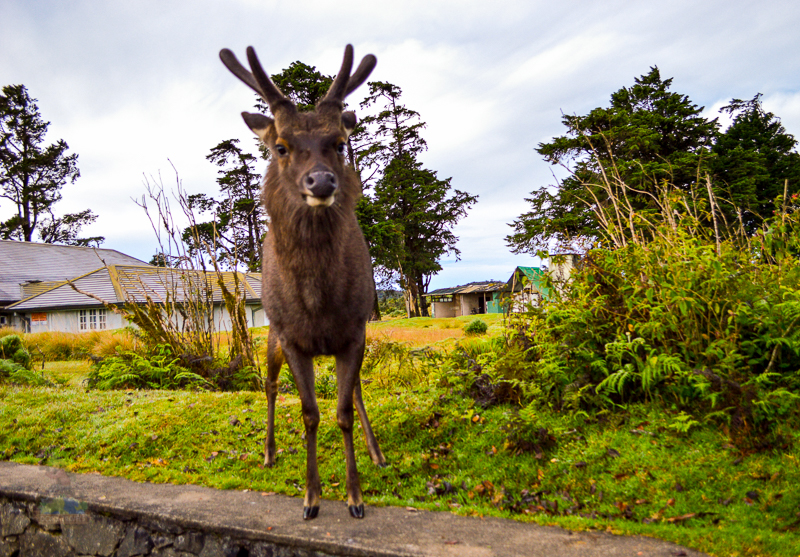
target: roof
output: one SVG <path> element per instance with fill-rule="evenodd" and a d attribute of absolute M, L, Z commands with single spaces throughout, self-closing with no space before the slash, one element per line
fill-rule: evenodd
<path fill-rule="evenodd" d="M 537 290 L 547 297 L 550 293 L 549 289 L 542 284 L 547 271 L 538 267 L 533 267 L 517 266 L 506 284 L 509 288 L 517 292 L 528 286 Z M 523 274 L 525 280 L 520 280 L 519 273 Z"/>
<path fill-rule="evenodd" d="M 500 281 L 491 280 L 489 281 L 478 281 L 459 286 L 439 289 L 423 294 L 423 296 L 436 296 L 456 294 L 484 293 L 507 290 L 507 283 Z"/>
<path fill-rule="evenodd" d="M 65 279 L 78 277 L 107 265 L 125 264 L 129 265 L 148 266 L 145 262 L 112 249 L 107 249 L 5 240 L 0 240 L 0 302 L 10 303 L 20 300 L 44 289 L 48 289 L 55 282 L 62 283 Z M 45 286 L 41 283 L 52 283 Z"/>
<path fill-rule="evenodd" d="M 521 271 L 529 280 L 534 281 L 538 281 L 544 276 L 545 272 L 542 268 L 536 267 L 530 267 L 518 266 L 515 271 Z M 512 277 L 513 280 L 513 274 Z"/>
<path fill-rule="evenodd" d="M 222 293 L 215 274 L 200 271 L 158 267 L 143 265 L 111 265 L 94 270 L 71 280 L 77 289 L 90 293 L 107 303 L 120 304 L 127 302 L 145 302 L 148 298 L 157 303 L 169 301 L 181 303 L 188 299 L 187 293 L 207 288 L 214 303 L 222 303 Z M 6 310 L 25 311 L 99 306 L 102 302 L 72 288 L 69 281 L 60 281 L 43 290 L 7 307 Z M 246 301 L 260 302 L 261 279 L 258 273 L 222 272 L 223 282 L 232 292 L 237 279 L 244 287 Z"/>

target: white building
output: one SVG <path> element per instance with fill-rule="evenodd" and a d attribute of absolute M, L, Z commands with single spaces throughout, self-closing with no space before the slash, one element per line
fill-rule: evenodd
<path fill-rule="evenodd" d="M 114 250 L 12 241 L 0 241 L 0 326 L 11 326 L 27 332 L 50 331 L 77 332 L 122 328 L 129 324 L 122 316 L 107 308 L 133 304 L 145 304 L 151 302 L 165 306 L 184 307 L 203 299 L 213 308 L 210 314 L 214 330 L 230 330 L 230 317 L 225 307 L 217 276 L 213 273 L 152 266 Z M 226 272 L 220 275 L 223 282 L 232 292 L 237 281 L 244 296 L 248 326 L 261 326 L 267 323 L 260 299 L 260 275 Z"/>

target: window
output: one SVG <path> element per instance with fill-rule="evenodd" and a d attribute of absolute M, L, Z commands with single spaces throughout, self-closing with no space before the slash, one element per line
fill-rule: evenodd
<path fill-rule="evenodd" d="M 91 309 L 89 310 L 79 310 L 79 328 L 81 331 L 90 330 L 106 329 L 107 324 L 106 317 L 106 309 Z"/>

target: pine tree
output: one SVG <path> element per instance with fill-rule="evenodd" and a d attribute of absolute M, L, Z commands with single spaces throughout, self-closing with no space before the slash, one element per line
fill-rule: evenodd
<path fill-rule="evenodd" d="M 604 172 L 607 176 L 614 174 L 630 188 L 641 192 L 630 197 L 632 208 L 645 214 L 654 207 L 652 195 L 658 197 L 665 184 L 687 193 L 699 177 L 710 171 L 710 150 L 717 133 L 718 121 L 705 119 L 701 114 L 703 107 L 698 107 L 686 96 L 670 91 L 672 79 L 662 79 L 656 66 L 649 73 L 636 79 L 632 87 L 624 87 L 611 95 L 610 107 L 596 108 L 586 116 L 566 115 L 562 118 L 568 134 L 539 145 L 536 151 L 552 164 L 566 166 L 572 173 L 555 187 L 542 187 L 534 191 L 526 201 L 531 204 L 531 210 L 523 214 L 511 224 L 515 232 L 505 238 L 514 253 L 532 253 L 554 247 L 569 248 L 577 241 L 596 239 L 600 226 L 593 208 L 606 206 L 610 199 L 601 184 Z"/>
<path fill-rule="evenodd" d="M 782 196 L 786 187 L 788 195 L 800 191 L 800 156 L 796 151 L 797 142 L 794 137 L 786 132 L 779 119 L 772 113 L 764 110 L 760 93 L 748 101 L 734 99 L 720 110 L 733 116 L 733 123 L 716 141 L 712 152 L 717 156 L 714 162 L 715 184 L 718 196 L 731 202 L 722 204 L 721 208 L 731 223 L 739 220 L 747 232 L 751 234 L 759 228 L 763 219 L 772 215 L 777 197 Z"/>
<path fill-rule="evenodd" d="M 31 99 L 24 85 L 4 86 L 0 98 L 0 198 L 10 201 L 14 208 L 15 215 L 0 224 L 0 238 L 33 241 L 35 233 L 39 232 L 39 239 L 47 243 L 61 243 L 73 245 L 100 245 L 104 237 L 78 238 L 80 228 L 95 221 L 97 217 L 90 209 L 56 218 L 52 207 L 62 199 L 62 189 L 68 183 L 74 183 L 80 175 L 77 165 L 78 154 L 67 154 L 68 146 L 63 139 L 46 147 L 43 143 L 49 124 L 42 119 L 35 99 Z"/>
<path fill-rule="evenodd" d="M 428 316 L 424 296 L 432 276 L 441 269 L 440 259 L 449 253 L 459 258 L 460 252 L 456 247 L 457 239 L 452 230 L 478 198 L 452 188 L 450 179 L 440 179 L 434 171 L 424 168 L 416 157 L 428 147 L 419 133 L 425 126 L 418 113 L 400 104 L 401 89 L 393 84 L 382 82 L 370 82 L 368 98 L 361 103 L 362 108 L 378 107 L 378 113 L 362 120 L 370 139 L 357 155 L 360 167 L 376 177 L 373 186 L 369 181 L 364 200 L 359 207 L 359 217 L 374 260 L 385 276 L 394 278 L 403 289 L 408 317 Z"/>
<path fill-rule="evenodd" d="M 251 271 L 261 271 L 261 243 L 266 227 L 266 216 L 259 199 L 260 185 L 260 176 L 254 168 L 256 158 L 239 147 L 236 138 L 219 142 L 206 158 L 220 168 L 217 180 L 221 195 L 217 198 L 202 194 L 189 195 L 187 199 L 189 208 L 196 214 L 212 214 L 212 220 L 196 223 L 185 230 L 183 236 L 184 242 L 194 251 L 212 249 L 218 261 L 225 267 L 234 268 L 241 264 Z"/>

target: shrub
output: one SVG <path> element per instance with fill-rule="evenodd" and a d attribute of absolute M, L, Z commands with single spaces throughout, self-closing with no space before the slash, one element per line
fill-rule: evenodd
<path fill-rule="evenodd" d="M 465 334 L 470 335 L 479 335 L 484 334 L 488 331 L 488 326 L 482 319 L 476 318 L 466 325 L 464 329 Z"/>
<path fill-rule="evenodd" d="M 589 250 L 582 267 L 573 274 L 569 286 L 539 307 L 510 319 L 510 352 L 496 360 L 494 367 L 507 381 L 515 381 L 525 400 L 582 413 L 641 401 L 656 401 L 683 415 L 717 420 L 729 431 L 732 441 L 743 450 L 758 450 L 781 445 L 781 428 L 797 423 L 800 377 L 800 210 L 789 205 L 752 238 L 734 234 L 724 239 L 689 220 L 650 227 L 639 240 L 614 247 Z M 503 368 L 503 361 L 516 360 L 516 366 Z"/>
<path fill-rule="evenodd" d="M 174 355 L 169 345 L 158 345 L 145 356 L 131 351 L 124 351 L 115 356 L 106 358 L 94 364 L 88 376 L 88 387 L 102 390 L 134 388 L 165 389 L 173 389 L 193 387 L 206 388 L 212 386 L 202 377 L 179 365 L 180 358 Z"/>
<path fill-rule="evenodd" d="M 23 368 L 30 369 L 31 357 L 30 352 L 24 347 L 22 338 L 16 334 L 11 334 L 0 338 L 0 359 L 7 360 L 17 364 Z"/>

